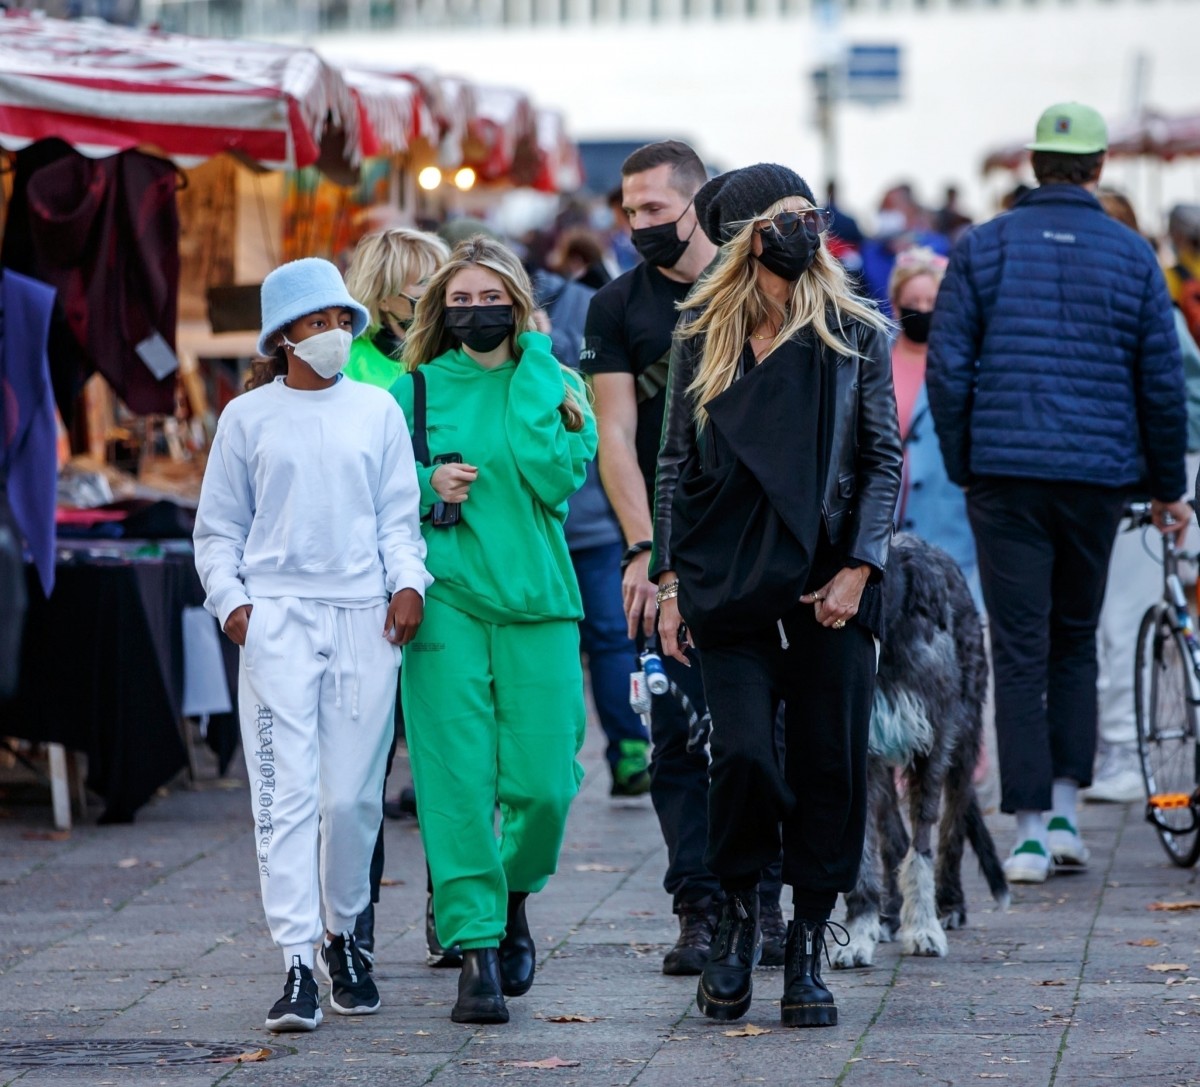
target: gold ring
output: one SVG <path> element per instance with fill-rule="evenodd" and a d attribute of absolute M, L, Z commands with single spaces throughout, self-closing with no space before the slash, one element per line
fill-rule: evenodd
<path fill-rule="evenodd" d="M 838 619 L 831 625 L 835 629 L 843 629 L 846 625 L 846 619 Z"/>

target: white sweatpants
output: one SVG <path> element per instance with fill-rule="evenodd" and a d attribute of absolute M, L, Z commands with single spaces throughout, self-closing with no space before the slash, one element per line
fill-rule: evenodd
<path fill-rule="evenodd" d="M 262 900 L 272 938 L 281 948 L 311 946 L 323 937 L 326 928 L 335 933 L 351 930 L 369 900 L 369 867 L 380 824 L 386 758 L 391 738 L 400 652 L 383 637 L 386 604 L 349 608 L 295 598 L 255 599 L 239 670 L 239 715 L 250 784 Z"/>
<path fill-rule="evenodd" d="M 1098 734 L 1103 745 L 1132 744 L 1136 741 L 1134 682 L 1137 633 L 1143 614 L 1162 594 L 1161 538 L 1156 529 L 1118 531 L 1109 566 L 1105 596 L 1097 631 L 1098 675 Z M 1200 534 L 1194 517 L 1182 545 L 1191 553 L 1200 545 Z M 1187 458 L 1187 477 L 1190 485 L 1196 478 L 1200 455 L 1190 453 Z M 1180 574 L 1186 584 L 1195 579 L 1195 570 L 1181 563 Z"/>

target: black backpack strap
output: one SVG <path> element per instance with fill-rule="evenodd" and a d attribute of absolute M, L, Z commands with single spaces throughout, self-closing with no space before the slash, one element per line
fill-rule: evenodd
<path fill-rule="evenodd" d="M 412 373 L 413 387 L 413 435 L 412 439 L 414 455 L 417 462 L 427 466 L 431 463 L 427 434 L 426 385 L 423 373 L 418 369 Z"/>

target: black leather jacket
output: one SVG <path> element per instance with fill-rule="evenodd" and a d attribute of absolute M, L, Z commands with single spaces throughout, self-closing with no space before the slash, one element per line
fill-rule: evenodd
<path fill-rule="evenodd" d="M 833 434 L 821 510 L 826 533 L 834 549 L 842 553 L 849 564 L 868 564 L 874 580 L 881 576 L 886 565 L 901 477 L 902 453 L 887 338 L 872 327 L 851 318 L 843 325 L 850 345 L 859 354 L 837 354 L 817 339 L 822 364 L 836 369 L 836 381 L 824 385 L 835 397 Z M 703 339 L 699 337 L 676 338 L 672 348 L 664 423 L 657 468 L 654 510 L 654 550 L 650 571 L 651 579 L 672 568 L 671 540 L 672 505 L 682 466 L 695 447 L 697 436 L 691 397 L 686 393 L 698 369 Z M 681 314 L 680 327 L 695 317 L 697 310 Z"/>

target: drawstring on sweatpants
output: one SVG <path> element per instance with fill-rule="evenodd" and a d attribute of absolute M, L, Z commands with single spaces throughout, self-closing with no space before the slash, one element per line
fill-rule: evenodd
<path fill-rule="evenodd" d="M 791 646 L 786 634 L 782 619 L 778 619 L 777 622 L 777 626 L 779 633 L 782 650 L 788 650 Z"/>
<path fill-rule="evenodd" d="M 352 720 L 357 720 L 359 716 L 359 704 L 360 682 L 356 640 L 352 623 L 349 618 L 349 609 L 330 606 L 333 614 L 332 631 L 332 645 L 335 664 L 334 674 L 335 684 L 335 705 L 339 709 L 343 706 L 341 693 L 342 661 L 337 629 L 339 616 L 344 616 L 350 651 L 350 666 L 353 679 L 351 709 Z"/>

